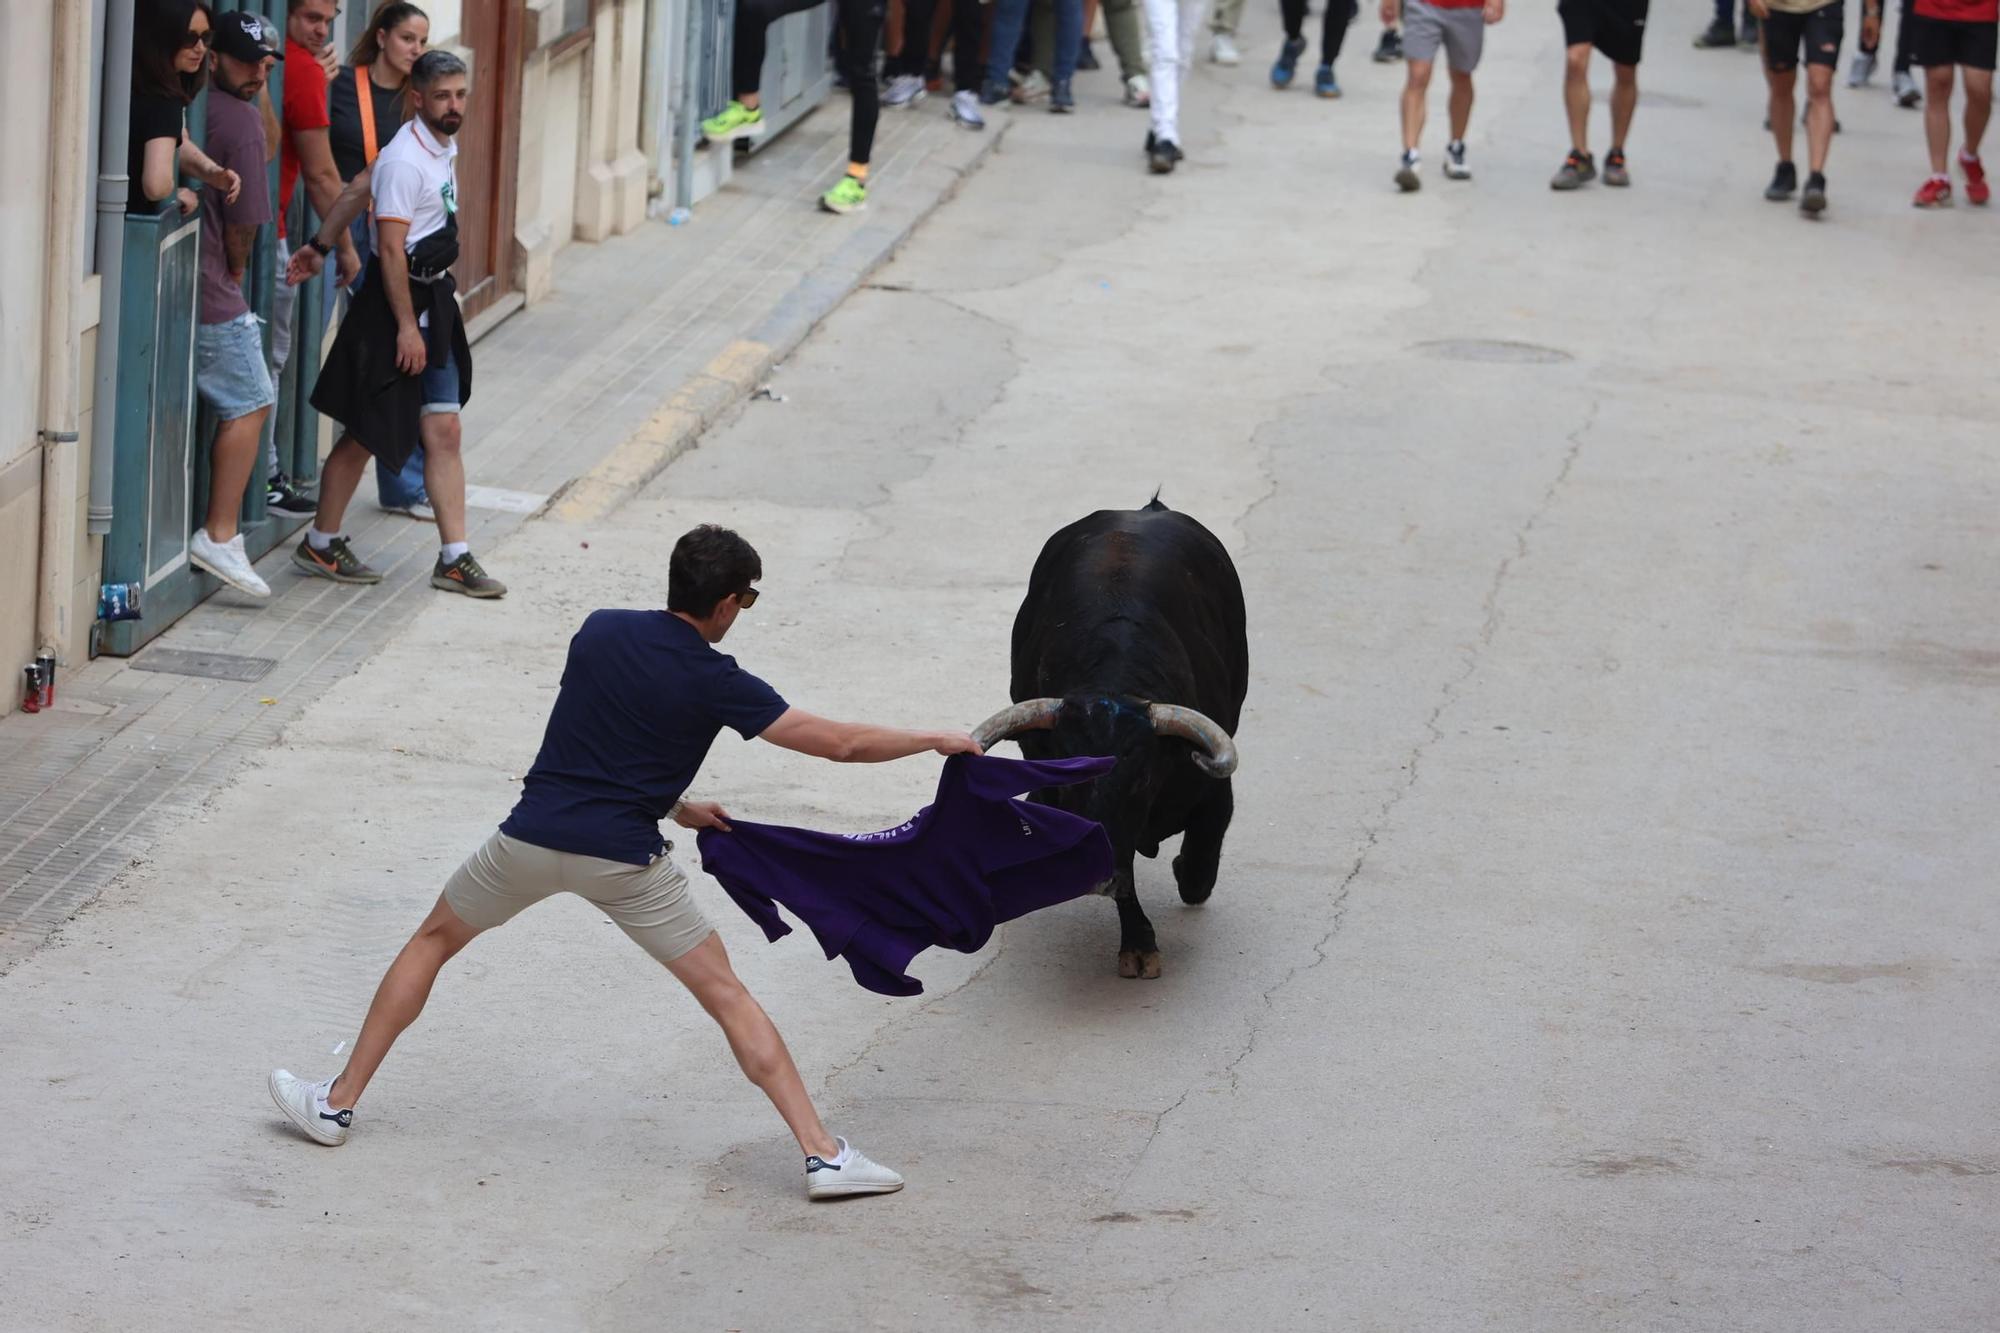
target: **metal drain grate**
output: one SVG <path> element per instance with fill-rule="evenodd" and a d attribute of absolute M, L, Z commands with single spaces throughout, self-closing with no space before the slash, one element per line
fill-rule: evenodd
<path fill-rule="evenodd" d="M 1574 360 L 1570 354 L 1555 348 L 1525 342 L 1483 339 L 1446 339 L 1417 343 L 1413 350 L 1442 359 L 1474 362 L 1528 364 L 1555 364 Z"/>
<path fill-rule="evenodd" d="M 163 648 L 153 648 L 137 656 L 129 664 L 133 669 L 235 682 L 253 682 L 261 679 L 277 664 L 275 659 Z"/>

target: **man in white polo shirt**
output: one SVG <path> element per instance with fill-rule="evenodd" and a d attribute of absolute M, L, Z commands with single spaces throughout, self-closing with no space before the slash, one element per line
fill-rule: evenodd
<path fill-rule="evenodd" d="M 323 467 L 318 514 L 292 558 L 301 571 L 343 583 L 380 583 L 381 575 L 352 554 L 340 525 L 371 453 L 392 470 L 400 469 L 419 442 L 425 453 L 425 483 L 437 516 L 441 545 L 431 585 L 481 599 L 504 596 L 505 584 L 485 573 L 466 542 L 465 475 L 461 451 L 460 407 L 470 398 L 472 364 L 450 270 L 458 255 L 455 135 L 463 122 L 469 81 L 464 61 L 446 51 L 433 49 L 417 60 L 410 77 L 418 112 L 382 150 L 372 168 L 377 258 L 342 325 L 311 397 L 314 408 L 343 424 L 343 434 Z"/>

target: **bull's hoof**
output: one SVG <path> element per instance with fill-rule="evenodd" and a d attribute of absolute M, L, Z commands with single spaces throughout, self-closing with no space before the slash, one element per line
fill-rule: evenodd
<path fill-rule="evenodd" d="M 1157 950 L 1147 951 L 1127 951 L 1119 953 L 1119 976 L 1128 979 L 1158 979 L 1162 972 L 1161 954 Z"/>
<path fill-rule="evenodd" d="M 1186 905 L 1202 905 L 1211 897 L 1215 882 L 1211 876 L 1206 882 L 1191 882 L 1184 869 L 1185 856 L 1176 856 L 1171 864 L 1181 899 Z"/>

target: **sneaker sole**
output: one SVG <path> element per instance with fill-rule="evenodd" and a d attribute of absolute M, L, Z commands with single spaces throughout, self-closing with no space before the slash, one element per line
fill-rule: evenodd
<path fill-rule="evenodd" d="M 261 590 L 253 586 L 245 584 L 191 552 L 188 558 L 191 564 L 209 574 L 230 587 L 251 597 L 266 598 L 270 597 L 270 590 L 267 586 Z"/>
<path fill-rule="evenodd" d="M 430 586 L 437 589 L 452 592 L 476 599 L 489 600 L 503 598 L 507 592 L 504 587 L 497 590 L 486 590 L 476 589 L 452 579 L 435 575 L 430 578 Z"/>
<path fill-rule="evenodd" d="M 1473 177 L 1469 168 L 1454 168 L 1448 164 L 1443 169 L 1442 173 L 1446 179 L 1457 180 L 1469 180 Z"/>
<path fill-rule="evenodd" d="M 904 1188 L 903 1183 L 883 1185 L 808 1187 L 809 1201 L 823 1201 L 841 1198 L 883 1194 L 898 1192 Z"/>
<path fill-rule="evenodd" d="M 1608 173 L 1602 177 L 1604 185 L 1613 188 L 1627 188 L 1630 184 L 1630 176 L 1614 176 Z"/>
<path fill-rule="evenodd" d="M 382 574 L 373 571 L 359 576 L 345 575 L 326 569 L 307 558 L 301 557 L 295 549 L 292 558 L 293 565 L 305 574 L 352 586 L 371 586 L 382 582 Z"/>
<path fill-rule="evenodd" d="M 1399 170 L 1395 176 L 1395 182 L 1403 192 L 1417 192 L 1421 187 L 1421 177 L 1413 170 L 1406 167 Z"/>
<path fill-rule="evenodd" d="M 860 204 L 852 205 L 835 205 L 822 198 L 819 202 L 821 210 L 835 215 L 844 216 L 865 210 L 867 206 L 865 202 Z"/>
<path fill-rule="evenodd" d="M 704 131 L 704 139 L 711 144 L 729 144 L 763 137 L 768 131 L 768 124 L 759 122 L 759 125 L 742 127 L 728 132 L 718 137 L 710 137 Z"/>
<path fill-rule="evenodd" d="M 1315 95 L 1321 99 L 1330 100 L 1334 100 L 1339 99 L 1342 95 L 1342 91 L 1337 88 L 1330 90 L 1325 90 L 1315 89 Z"/>
<path fill-rule="evenodd" d="M 286 1101 L 279 1090 L 274 1072 L 267 1080 L 267 1088 L 274 1103 L 287 1119 L 315 1142 L 323 1146 L 339 1147 L 344 1143 L 344 1138 L 329 1137 L 307 1120 L 301 1117 L 294 1107 Z"/>
<path fill-rule="evenodd" d="M 1825 195 L 1813 195 L 1809 194 L 1802 199 L 1800 206 L 1801 211 L 1809 216 L 1816 216 L 1825 210 L 1827 203 Z"/>

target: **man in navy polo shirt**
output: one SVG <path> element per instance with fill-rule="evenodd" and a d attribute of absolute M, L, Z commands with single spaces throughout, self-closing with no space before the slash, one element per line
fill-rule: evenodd
<path fill-rule="evenodd" d="M 587 899 L 672 972 L 720 1024 L 744 1072 L 769 1097 L 804 1151 L 809 1199 L 900 1190 L 903 1180 L 824 1129 L 777 1028 L 734 973 L 722 943 L 693 900 L 658 826 L 665 817 L 688 829 L 729 829 L 723 807 L 684 795 L 721 729 L 836 762 L 881 762 L 923 753 L 979 753 L 977 742 L 960 731 L 918 731 L 836 722 L 790 707 L 771 687 L 713 648 L 757 597 L 762 564 L 754 548 L 732 531 L 706 524 L 682 536 L 671 555 L 667 611 L 600 610 L 590 615 L 574 638 L 540 752 L 508 820 L 450 879 L 436 905 L 383 978 L 343 1073 L 317 1084 L 277 1069 L 269 1088 L 279 1108 L 312 1139 L 332 1147 L 345 1142 L 354 1107 L 398 1035 L 417 1019 L 440 968 L 476 936 L 542 899 L 567 891 Z"/>

